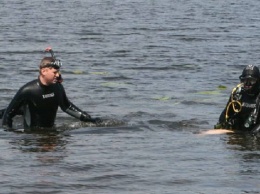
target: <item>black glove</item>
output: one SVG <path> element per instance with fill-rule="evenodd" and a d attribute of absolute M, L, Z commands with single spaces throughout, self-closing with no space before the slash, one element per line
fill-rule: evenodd
<path fill-rule="evenodd" d="M 81 121 L 87 122 L 91 122 L 91 116 L 85 112 L 82 112 L 80 118 Z"/>
<path fill-rule="evenodd" d="M 91 118 L 90 122 L 97 124 L 101 124 L 102 123 L 102 119 L 97 117 L 98 118 Z"/>
<path fill-rule="evenodd" d="M 80 117 L 80 120 L 86 122 L 91 122 L 96 124 L 100 124 L 102 121 L 102 119 L 98 118 L 90 118 L 92 117 L 85 112 L 83 112 Z"/>

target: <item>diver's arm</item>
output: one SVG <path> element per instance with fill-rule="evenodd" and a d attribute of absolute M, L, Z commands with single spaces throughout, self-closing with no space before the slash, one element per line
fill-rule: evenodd
<path fill-rule="evenodd" d="M 62 110 L 68 114 L 80 120 L 80 121 L 89 122 L 97 123 L 101 122 L 101 119 L 97 118 L 91 118 L 91 116 L 87 113 L 79 108 L 71 102 L 69 101 L 67 97 L 64 89 L 62 85 L 63 84 L 59 84 L 59 93 L 60 97 L 59 100 L 59 105 Z"/>
<path fill-rule="evenodd" d="M 2 120 L 2 124 L 3 128 L 10 129 L 12 128 L 12 124 L 13 120 L 12 120 L 15 115 L 21 114 L 21 107 L 24 101 L 25 91 L 23 86 L 16 94 L 12 100 L 11 101 L 8 107 L 5 109 Z"/>
<path fill-rule="evenodd" d="M 89 122 L 95 123 L 97 124 L 102 122 L 103 121 L 99 118 L 92 118 L 89 114 L 84 111 L 83 111 L 76 106 L 72 103 L 70 101 L 70 105 L 69 108 L 66 109 L 65 112 L 70 115 L 80 120 L 80 121 Z"/>
<path fill-rule="evenodd" d="M 63 112 L 65 112 L 70 115 L 82 121 L 91 121 L 91 116 L 85 112 L 80 109 L 72 103 L 70 101 L 70 106 Z"/>
<path fill-rule="evenodd" d="M 7 108 L 3 108 L 5 109 L 1 109 L 0 112 L 0 119 L 2 119 L 5 112 Z M 20 109 L 16 112 L 16 115 L 23 115 L 23 111 L 24 110 Z"/>

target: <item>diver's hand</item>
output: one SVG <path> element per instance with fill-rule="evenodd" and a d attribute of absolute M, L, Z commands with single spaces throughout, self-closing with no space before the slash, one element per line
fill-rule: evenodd
<path fill-rule="evenodd" d="M 98 124 L 102 123 L 102 119 L 97 117 L 98 118 L 91 118 L 91 116 L 85 112 L 84 111 L 81 115 L 80 120 L 86 122 L 91 122 L 97 124 Z"/>
<path fill-rule="evenodd" d="M 90 122 L 97 124 L 101 124 L 102 123 L 102 119 L 97 117 L 98 118 L 91 118 L 91 121 Z"/>
<path fill-rule="evenodd" d="M 80 117 L 80 121 L 89 122 L 91 122 L 91 116 L 85 112 L 82 112 Z"/>

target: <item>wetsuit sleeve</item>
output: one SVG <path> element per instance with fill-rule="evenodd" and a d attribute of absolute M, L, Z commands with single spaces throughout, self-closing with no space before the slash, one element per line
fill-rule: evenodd
<path fill-rule="evenodd" d="M 3 116 L 2 123 L 3 127 L 9 129 L 13 128 L 12 127 L 12 124 L 13 120 L 12 120 L 15 115 L 20 114 L 22 105 L 23 105 L 25 101 L 26 91 L 25 87 L 22 87 L 16 94 L 5 111 Z"/>
<path fill-rule="evenodd" d="M 67 99 L 66 93 L 62 84 L 58 84 L 59 90 L 59 105 L 62 110 L 68 114 L 82 121 L 91 121 L 91 117 L 90 115 L 83 111 Z"/>
<path fill-rule="evenodd" d="M 75 116 L 73 117 L 77 118 L 82 121 L 92 121 L 91 118 L 91 116 L 85 112 L 80 109 L 72 103 L 70 101 L 70 105 L 68 109 L 67 108 L 65 112 L 72 116 Z"/>

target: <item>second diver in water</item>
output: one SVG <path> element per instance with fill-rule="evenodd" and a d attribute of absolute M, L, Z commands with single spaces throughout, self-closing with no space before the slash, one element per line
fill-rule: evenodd
<path fill-rule="evenodd" d="M 218 123 L 213 127 L 216 129 L 230 129 L 246 131 L 252 132 L 254 135 L 260 131 L 260 116 L 259 112 L 260 104 L 260 75 L 259 68 L 253 65 L 247 65 L 243 70 L 242 74 L 239 78 L 241 82 L 233 89 L 227 104 L 225 108 L 220 115 Z"/>

